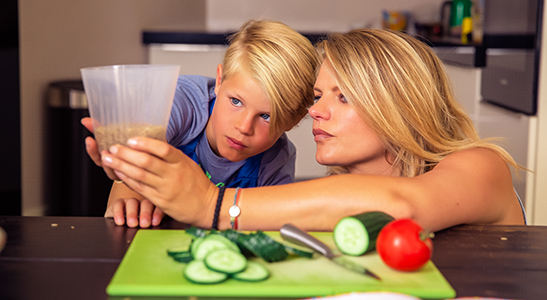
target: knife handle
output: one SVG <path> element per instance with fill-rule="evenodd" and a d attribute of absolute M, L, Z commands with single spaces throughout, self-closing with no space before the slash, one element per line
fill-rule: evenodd
<path fill-rule="evenodd" d="M 296 244 L 303 246 L 308 247 L 316 251 L 329 258 L 334 256 L 330 248 L 322 242 L 317 239 L 311 235 L 291 224 L 284 224 L 280 230 L 280 234 L 283 239 Z"/>

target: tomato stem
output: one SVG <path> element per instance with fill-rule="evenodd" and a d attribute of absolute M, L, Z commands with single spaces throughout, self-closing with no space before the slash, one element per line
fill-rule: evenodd
<path fill-rule="evenodd" d="M 434 238 L 435 234 L 430 229 L 426 229 L 422 231 L 421 231 L 419 235 L 420 239 L 421 240 L 423 241 L 427 239 L 428 238 Z"/>

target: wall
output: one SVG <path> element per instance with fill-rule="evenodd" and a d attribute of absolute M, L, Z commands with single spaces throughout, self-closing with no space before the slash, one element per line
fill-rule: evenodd
<path fill-rule="evenodd" d="M 547 154 L 547 88 L 547 59 L 543 59 L 547 57 L 547 20 L 545 20 L 547 15 L 547 5 L 544 5 L 543 19 L 544 18 L 542 33 L 541 56 L 540 65 L 538 87 L 538 110 L 537 115 L 538 117 L 536 163 L 535 174 L 535 203 L 533 219 L 535 225 L 547 225 L 547 184 Z"/>
<path fill-rule="evenodd" d="M 116 64 L 133 64 L 146 63 L 147 59 L 146 49 L 141 43 L 141 33 L 143 29 L 173 30 L 205 30 L 205 2 L 198 0 L 97 0 L 82 1 L 62 0 L 19 0 L 20 33 L 21 91 L 22 191 L 23 204 L 22 211 L 23 215 L 41 215 L 43 211 L 44 177 L 48 175 L 48 170 L 44 170 L 45 128 L 45 94 L 49 82 L 59 80 L 80 78 L 79 69 L 83 67 Z"/>
<path fill-rule="evenodd" d="M 279 20 L 299 31 L 311 32 L 345 31 L 357 27 L 380 27 L 382 9 L 399 10 L 408 10 L 418 22 L 427 22 L 438 21 L 442 0 L 393 0 L 373 1 L 351 0 L 278 0 L 274 1 L 268 0 L 207 0 L 207 28 L 212 31 L 219 31 L 236 30 L 246 20 L 253 18 L 263 18 Z"/>

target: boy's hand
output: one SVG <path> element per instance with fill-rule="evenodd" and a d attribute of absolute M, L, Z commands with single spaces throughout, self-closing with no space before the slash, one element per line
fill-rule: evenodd
<path fill-rule="evenodd" d="M 142 228 L 147 228 L 151 226 L 158 226 L 165 215 L 160 209 L 156 207 L 149 201 L 145 199 L 141 201 L 134 198 L 129 198 L 127 199 L 117 199 L 107 210 L 104 217 L 113 217 L 113 218 L 117 226 L 123 226 L 126 222 L 128 227 L 133 228 L 139 226 Z"/>
<path fill-rule="evenodd" d="M 86 147 L 86 151 L 91 159 L 92 159 L 97 166 L 102 167 L 107 175 L 110 179 L 119 181 L 120 179 L 116 175 L 112 169 L 108 167 L 102 165 L 101 158 L 101 153 L 99 153 L 97 143 L 92 137 L 87 137 L 85 140 Z M 93 130 L 92 119 L 88 117 L 81 119 L 81 124 L 85 127 L 93 134 Z M 103 153 L 108 151 L 104 150 Z"/>

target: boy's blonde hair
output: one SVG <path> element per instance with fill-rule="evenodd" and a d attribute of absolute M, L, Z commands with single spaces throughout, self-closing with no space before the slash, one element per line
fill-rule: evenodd
<path fill-rule="evenodd" d="M 283 131 L 291 129 L 306 115 L 308 109 L 313 103 L 314 95 L 313 88 L 319 63 L 316 50 L 309 40 L 283 23 L 275 21 L 255 20 L 250 20 L 243 25 L 238 32 L 230 36 L 230 45 L 226 52 L 223 63 L 223 78 L 227 78 L 237 72 L 243 72 L 249 76 L 253 77 L 265 92 L 270 100 L 270 134 L 282 129 Z"/>
<path fill-rule="evenodd" d="M 317 47 L 322 59 L 330 62 L 332 67 L 331 71 L 346 99 L 353 106 L 384 142 L 388 152 L 394 155 L 393 166 L 400 176 L 411 177 L 422 174 L 432 169 L 444 158 L 454 152 L 476 147 L 487 148 L 497 153 L 509 164 L 517 169 L 521 169 L 505 150 L 487 140 L 480 139 L 471 120 L 453 95 L 449 79 L 440 60 L 429 47 L 422 42 L 406 34 L 393 31 L 373 29 L 357 29 L 344 34 L 331 34 L 327 40 L 321 42 Z M 347 167 L 330 168 L 334 174 L 347 172 Z"/>

